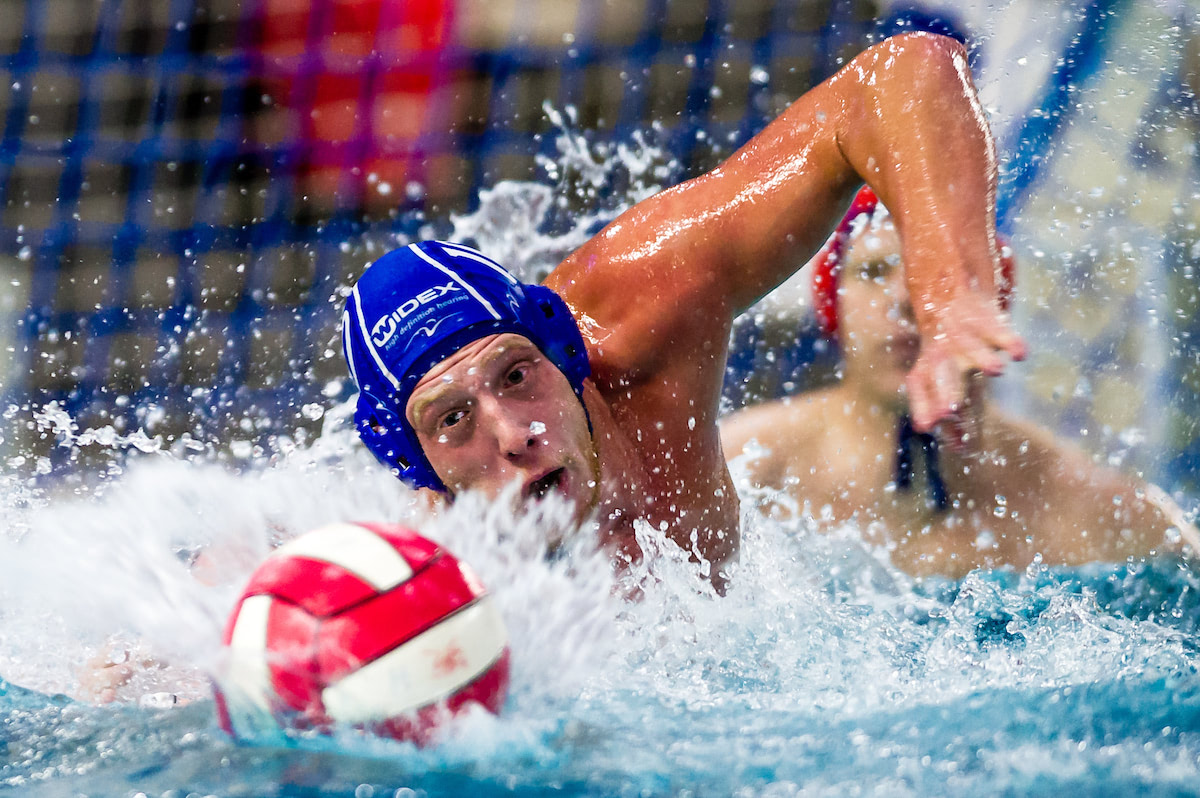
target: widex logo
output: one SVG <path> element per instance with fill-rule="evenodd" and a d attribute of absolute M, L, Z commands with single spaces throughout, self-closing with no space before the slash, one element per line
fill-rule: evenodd
<path fill-rule="evenodd" d="M 385 345 L 395 333 L 398 323 L 422 306 L 450 293 L 461 291 L 461 287 L 452 281 L 443 285 L 430 288 L 407 300 L 398 307 L 378 320 L 371 330 L 371 338 L 376 346 L 381 347 Z M 429 327 L 421 328 L 431 338 L 440 322 Z"/>

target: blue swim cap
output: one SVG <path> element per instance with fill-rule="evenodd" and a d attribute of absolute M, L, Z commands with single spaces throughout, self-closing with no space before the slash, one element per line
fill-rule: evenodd
<path fill-rule="evenodd" d="M 439 241 L 422 241 L 393 251 L 376 260 L 359 278 L 347 300 L 342 320 L 342 343 L 349 370 L 359 389 L 355 418 L 356 427 L 366 446 L 410 487 L 447 490 L 421 449 L 416 433 L 406 418 L 406 407 L 414 387 L 433 366 L 471 342 L 493 334 L 515 333 L 530 339 L 566 377 L 582 403 L 583 380 L 591 373 L 585 346 L 577 325 L 564 301 L 549 288 L 521 283 L 495 262 L 470 247 Z"/>

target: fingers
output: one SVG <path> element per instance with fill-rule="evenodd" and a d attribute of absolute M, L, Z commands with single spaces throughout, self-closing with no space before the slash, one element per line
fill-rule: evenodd
<path fill-rule="evenodd" d="M 975 342 L 973 345 L 955 354 L 954 359 L 957 372 L 961 375 L 968 375 L 974 373 L 980 373 L 990 376 L 999 376 L 1004 370 L 1004 361 L 997 352 L 993 351 L 990 347 L 980 342 Z"/>
<path fill-rule="evenodd" d="M 975 369 L 991 376 L 998 376 L 1004 369 L 1003 353 L 1015 361 L 1023 360 L 1027 352 L 1024 340 L 1013 330 L 1009 314 L 991 308 L 978 314 L 966 311 L 958 323 L 959 329 L 946 336 L 947 344 L 955 348 L 955 356 L 964 374 Z"/>
<path fill-rule="evenodd" d="M 914 428 L 923 432 L 930 431 L 938 421 L 958 411 L 965 397 L 965 387 L 962 373 L 951 359 L 944 357 L 927 357 L 923 353 L 906 378 L 909 397 L 909 407 Z"/>
<path fill-rule="evenodd" d="M 1019 361 L 1025 358 L 1027 351 L 1024 340 L 1012 328 L 1010 319 L 1006 313 L 997 312 L 971 325 L 974 343 L 987 351 L 986 357 L 993 359 L 1000 364 L 1000 369 L 1003 370 L 1003 362 L 998 353 L 1007 354 L 1013 361 Z M 978 360 L 977 364 L 980 370 L 995 376 L 999 371 L 993 373 L 982 367 L 985 360 Z M 964 345 L 971 348 L 971 338 Z"/>
<path fill-rule="evenodd" d="M 1022 338 L 1012 329 L 1008 316 L 991 303 L 976 296 L 963 297 L 945 309 L 933 330 L 922 330 L 921 353 L 906 381 L 913 424 L 919 431 L 929 431 L 939 421 L 952 416 L 960 410 L 965 398 L 968 375 L 999 376 L 1006 366 L 1004 354 L 1016 361 L 1026 356 L 1026 347 Z"/>
<path fill-rule="evenodd" d="M 1004 362 L 994 351 L 976 341 L 970 348 L 950 353 L 943 341 L 935 341 L 931 347 L 924 347 L 921 354 L 906 378 L 910 412 L 914 426 L 918 431 L 929 432 L 940 420 L 952 418 L 972 404 L 977 404 L 982 390 L 982 381 L 985 376 L 997 376 L 1003 372 Z"/>
<path fill-rule="evenodd" d="M 80 673 L 80 690 L 83 697 L 102 704 L 116 701 L 118 690 L 129 682 L 133 675 L 133 670 L 126 664 L 109 663 L 98 667 L 94 670 L 85 670 Z"/>
<path fill-rule="evenodd" d="M 967 377 L 964 400 L 957 409 L 934 424 L 933 431 L 941 446 L 960 454 L 965 454 L 978 451 L 982 440 L 982 403 L 985 375 L 979 372 L 973 372 Z"/>
<path fill-rule="evenodd" d="M 1023 338 L 1014 331 L 1006 320 L 1005 323 L 997 329 L 993 337 L 993 344 L 997 349 L 1006 353 L 1014 361 L 1023 361 L 1027 354 L 1027 348 Z"/>

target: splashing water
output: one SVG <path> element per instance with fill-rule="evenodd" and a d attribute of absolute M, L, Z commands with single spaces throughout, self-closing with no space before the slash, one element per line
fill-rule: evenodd
<path fill-rule="evenodd" d="M 759 513 L 759 500 L 788 501 L 756 489 L 735 472 L 743 504 L 743 550 L 726 597 L 714 596 L 684 553 L 644 524 L 636 532 L 647 559 L 619 577 L 583 535 L 569 538 L 557 558 L 544 557 L 545 543 L 567 512 L 549 502 L 520 517 L 468 495 L 436 520 L 355 441 L 350 403 L 306 411 L 324 430 L 311 444 L 244 454 L 252 467 L 232 473 L 206 444 L 169 449 L 140 432 L 80 431 L 60 408 L 45 408 L 35 421 L 67 447 L 97 447 L 128 456 L 105 482 L 74 493 L 45 492 L 11 476 L 0 480 L 6 535 L 0 539 L 0 651 L 1 785 L 25 795 L 164 793 L 246 796 L 539 795 L 967 795 L 1076 793 L 1171 794 L 1193 790 L 1200 772 L 1200 659 L 1195 642 L 1200 619 L 1200 580 L 1177 560 L 1075 569 L 975 572 L 960 582 L 909 579 L 850 527 L 818 533 L 819 520 L 799 508 L 785 521 Z M 471 564 L 494 596 L 510 634 L 514 680 L 503 716 L 468 715 L 440 745 L 428 750 L 351 733 L 254 747 L 237 746 L 217 729 L 206 678 L 220 669 L 220 631 L 245 579 L 273 544 L 319 525 L 345 519 L 409 522 Z M 628 148 L 599 156 L 580 138 L 564 135 L 553 180 L 574 169 L 587 212 L 559 233 L 548 234 L 564 191 L 537 184 L 505 183 L 484 195 L 478 212 L 455 220 L 455 238 L 474 238 L 528 279 L 548 268 L 618 210 L 598 194 L 616 163 L 634 175 L 626 203 L 652 188 L 671 168 L 652 147 Z M 105 707 L 70 699 L 88 659 L 156 658 Z M 140 696 L 178 694 L 186 704 L 166 710 L 139 705 Z M 190 573 L 186 561 L 196 551 L 225 553 Z"/>
<path fill-rule="evenodd" d="M 714 597 L 683 554 L 648 526 L 636 531 L 647 561 L 619 579 L 582 537 L 569 543 L 566 557 L 543 557 L 545 531 L 560 524 L 566 508 L 547 505 L 522 518 L 469 496 L 436 520 L 423 520 L 409 492 L 352 447 L 347 407 L 326 413 L 326 432 L 312 445 L 241 476 L 201 462 L 144 457 L 99 496 L 28 507 L 24 539 L 3 543 L 3 666 L 10 683 L 0 686 L 0 705 L 9 746 L 0 782 L 29 794 L 195 791 L 223 795 L 287 795 L 400 794 L 407 787 L 432 795 L 573 794 L 816 795 L 1028 792 L 1101 784 L 1173 791 L 1195 782 L 1200 745 L 1196 578 L 1173 562 L 1053 572 L 1041 567 L 970 575 L 961 582 L 915 582 L 894 569 L 851 528 L 820 535 L 811 520 L 768 520 L 746 501 L 744 550 L 727 597 Z M 426 749 L 350 734 L 254 748 L 237 747 L 218 731 L 202 674 L 215 667 L 221 626 L 245 577 L 274 540 L 344 517 L 408 520 L 470 562 L 493 594 L 510 629 L 514 680 L 503 716 L 467 716 L 440 747 Z M 135 640 L 171 664 L 141 690 L 172 690 L 192 701 L 181 709 L 155 710 L 129 702 L 101 708 L 46 695 L 72 688 L 72 667 L 116 633 Z M 210 584 L 192 577 L 172 552 L 179 546 L 220 544 L 242 549 Z M 622 600 L 634 583 L 645 592 L 640 601 Z"/>

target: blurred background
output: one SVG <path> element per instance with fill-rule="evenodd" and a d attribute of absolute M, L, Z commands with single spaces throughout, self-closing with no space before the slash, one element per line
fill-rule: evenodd
<path fill-rule="evenodd" d="M 901 30 L 932 29 L 965 40 L 1002 159 L 999 225 L 1012 241 L 1020 265 L 1014 312 L 1035 353 L 995 386 L 1003 402 L 1065 434 L 1112 464 L 1137 469 L 1179 495 L 1200 496 L 1199 212 L 1197 7 L 1167 0 L 1026 0 L 916 4 L 853 0 L 0 0 L 0 107 L 4 125 L 0 149 L 0 386 L 6 423 L 0 450 L 11 474 L 78 474 L 112 459 L 62 442 L 71 435 L 185 452 L 215 447 L 229 461 L 254 461 L 283 439 L 302 442 L 316 433 L 326 410 L 350 396 L 335 327 L 345 287 L 382 251 L 419 235 L 464 237 L 529 276 L 537 276 L 632 200 L 713 167 L 793 100 L 874 40 Z M 805 314 L 806 291 L 795 290 L 740 319 L 727 379 L 727 407 L 798 390 L 830 377 L 836 361 Z"/>

